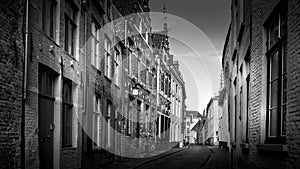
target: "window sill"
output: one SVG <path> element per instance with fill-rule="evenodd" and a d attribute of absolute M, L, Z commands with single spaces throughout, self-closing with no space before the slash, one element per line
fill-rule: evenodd
<path fill-rule="evenodd" d="M 57 47 L 62 47 L 60 46 L 59 45 L 55 39 L 56 38 L 52 38 L 46 33 L 41 29 L 38 29 L 41 34 L 48 39 L 51 43 Z"/>
<path fill-rule="evenodd" d="M 72 151 L 78 149 L 75 147 L 66 147 L 62 148 L 62 151 Z"/>
<path fill-rule="evenodd" d="M 266 151 L 281 152 L 288 152 L 289 148 L 288 150 L 288 145 L 280 144 L 259 144 L 258 146 L 257 144 L 257 149 L 260 151 Z"/>
<path fill-rule="evenodd" d="M 78 63 L 78 60 L 75 58 L 77 57 L 71 54 L 67 51 L 64 49 L 63 48 L 63 53 L 74 61 Z"/>

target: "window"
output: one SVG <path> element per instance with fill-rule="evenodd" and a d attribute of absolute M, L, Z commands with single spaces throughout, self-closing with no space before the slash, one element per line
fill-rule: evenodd
<path fill-rule="evenodd" d="M 75 56 L 76 42 L 76 36 L 77 26 L 76 21 L 77 13 L 77 9 L 74 4 L 72 4 L 68 1 L 66 1 L 65 14 L 65 51 L 66 51 L 73 56 Z"/>
<path fill-rule="evenodd" d="M 287 60 L 286 61 L 287 50 L 286 52 L 287 45 L 286 41 L 287 29 L 287 20 L 286 11 L 283 11 L 273 17 L 274 19 L 267 25 L 268 39 L 267 47 L 268 67 L 268 102 L 267 126 L 267 137 L 266 141 L 272 143 L 285 142 L 286 129 L 285 127 L 286 119 L 287 89 L 287 80 L 286 76 L 287 72 L 286 66 Z"/>
<path fill-rule="evenodd" d="M 62 126 L 63 142 L 62 140 L 63 147 L 71 147 L 72 145 L 72 121 L 73 117 L 72 113 L 73 109 L 72 96 L 72 83 L 71 81 L 67 79 L 63 79 L 63 94 L 62 98 L 63 102 L 63 111 L 62 122 Z"/>
<path fill-rule="evenodd" d="M 56 7 L 57 3 L 56 0 L 42 0 L 42 29 L 50 38 L 55 39 L 55 35 L 56 19 Z"/>
<path fill-rule="evenodd" d="M 101 107 L 101 99 L 99 95 L 97 94 L 95 94 L 94 97 L 94 102 L 93 107 L 94 105 L 93 120 L 93 133 L 92 131 L 93 138 L 92 136 L 93 140 L 93 148 L 100 148 L 100 123 Z"/>
<path fill-rule="evenodd" d="M 118 49 L 116 48 L 115 47 L 114 62 L 114 73 L 115 77 L 114 75 L 115 80 L 114 81 L 117 86 L 121 85 L 120 84 L 120 67 L 121 69 L 120 60 L 120 53 Z"/>
<path fill-rule="evenodd" d="M 131 130 L 132 126 L 132 115 L 130 111 L 128 112 L 127 123 L 126 128 L 127 132 L 127 135 L 130 136 L 131 134 L 131 132 L 132 128 Z"/>
<path fill-rule="evenodd" d="M 161 91 L 164 92 L 164 75 L 161 71 L 161 76 L 160 74 L 161 78 L 160 80 L 161 82 Z"/>
<path fill-rule="evenodd" d="M 53 79 L 53 75 L 42 69 L 39 72 L 39 92 L 49 97 L 54 97 Z"/>
<path fill-rule="evenodd" d="M 111 140 L 112 142 L 111 137 L 111 104 L 112 103 L 108 102 L 107 107 L 107 112 L 106 116 L 107 122 L 107 129 L 106 133 L 108 134 L 106 136 L 107 140 L 106 145 L 109 149 L 111 146 Z"/>
<path fill-rule="evenodd" d="M 133 52 L 129 51 L 128 60 L 128 75 L 132 75 L 132 63 L 131 65 L 132 57 L 132 53 Z"/>
<path fill-rule="evenodd" d="M 246 85 L 247 89 L 247 95 L 246 110 L 246 120 L 245 118 L 246 124 L 246 143 L 249 143 L 249 128 L 248 130 L 249 126 L 249 120 L 248 122 L 249 116 L 249 110 L 250 94 L 250 75 L 248 75 L 246 81 L 247 87 Z"/>
<path fill-rule="evenodd" d="M 235 115 L 234 119 L 235 117 L 234 125 L 235 129 L 234 134 L 234 142 L 238 141 L 237 140 L 237 126 L 238 128 L 237 124 L 237 120 L 238 122 L 237 117 L 237 96 L 234 96 L 234 103 L 235 107 L 234 108 Z"/>
<path fill-rule="evenodd" d="M 111 42 L 108 38 L 107 36 L 104 41 L 105 58 L 105 76 L 110 79 L 111 79 L 111 65 L 112 67 L 111 62 Z"/>
<path fill-rule="evenodd" d="M 92 32 L 91 45 L 92 49 L 91 64 L 97 68 L 98 69 L 100 69 L 100 58 L 99 54 L 100 54 L 99 52 L 100 48 L 100 28 L 99 23 L 98 25 L 94 19 L 93 18 L 92 25 Z"/>

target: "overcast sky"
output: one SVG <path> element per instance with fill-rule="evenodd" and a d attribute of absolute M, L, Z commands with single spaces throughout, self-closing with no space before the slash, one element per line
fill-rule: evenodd
<path fill-rule="evenodd" d="M 162 29 L 162 23 L 167 21 L 169 29 L 171 53 L 174 54 L 176 59 L 180 61 L 180 68 L 183 74 L 184 79 L 186 83 L 187 98 L 186 103 L 188 110 L 197 110 L 201 113 L 206 106 L 211 97 L 212 97 L 218 92 L 221 67 L 221 54 L 230 22 L 230 9 L 231 0 L 150 0 L 151 12 L 162 12 L 163 4 L 166 4 L 167 12 L 167 20 L 160 14 L 152 14 L 152 22 L 153 32 Z"/>

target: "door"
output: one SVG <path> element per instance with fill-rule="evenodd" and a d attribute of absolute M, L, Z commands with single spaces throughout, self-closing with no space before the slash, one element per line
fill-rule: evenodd
<path fill-rule="evenodd" d="M 38 125 L 39 129 L 39 151 L 40 165 L 40 169 L 52 169 L 53 167 L 53 133 L 54 127 L 53 123 L 54 109 L 53 87 L 53 76 L 50 74 L 44 71 L 40 71 L 39 80 L 39 96 L 38 101 L 39 107 L 38 105 L 39 117 Z"/>

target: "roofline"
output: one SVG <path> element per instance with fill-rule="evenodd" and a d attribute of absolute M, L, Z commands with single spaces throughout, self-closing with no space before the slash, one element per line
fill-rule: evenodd
<path fill-rule="evenodd" d="M 226 37 L 226 38 L 223 49 L 222 60 L 222 65 L 224 68 L 224 63 L 225 55 L 228 45 L 229 40 L 231 33 L 231 23 L 230 23 Z"/>

